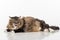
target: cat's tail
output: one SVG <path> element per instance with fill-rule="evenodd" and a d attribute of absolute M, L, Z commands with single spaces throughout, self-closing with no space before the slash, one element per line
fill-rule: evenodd
<path fill-rule="evenodd" d="M 54 30 L 59 30 L 60 28 L 57 26 L 50 26 L 49 28 L 53 29 Z"/>

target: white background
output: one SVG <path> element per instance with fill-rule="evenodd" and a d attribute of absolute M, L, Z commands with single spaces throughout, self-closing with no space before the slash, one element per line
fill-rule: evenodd
<path fill-rule="evenodd" d="M 60 26 L 60 0 L 0 0 L 0 31 L 1 31 L 6 28 L 6 26 L 8 22 L 9 16 L 31 16 L 36 18 L 38 18 L 46 21 L 47 24 L 48 23 L 49 25 L 56 25 L 56 26 Z M 2 29 L 2 30 L 1 29 Z"/>

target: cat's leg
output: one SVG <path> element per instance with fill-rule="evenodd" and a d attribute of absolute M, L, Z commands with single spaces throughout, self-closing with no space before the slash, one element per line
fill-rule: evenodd
<path fill-rule="evenodd" d="M 23 32 L 25 31 L 22 29 L 18 29 L 13 31 L 16 33 Z"/>

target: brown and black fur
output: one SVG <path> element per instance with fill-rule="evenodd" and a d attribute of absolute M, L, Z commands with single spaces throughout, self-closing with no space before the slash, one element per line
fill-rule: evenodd
<path fill-rule="evenodd" d="M 21 32 L 26 32 L 24 30 L 25 24 L 25 20 L 23 18 L 23 22 L 24 22 L 22 27 L 13 31 L 16 33 Z"/>
<path fill-rule="evenodd" d="M 53 29 L 54 30 L 59 30 L 59 27 L 57 26 L 49 26 L 49 24 L 46 24 L 45 21 L 37 19 L 36 20 L 40 22 L 41 28 L 40 32 L 41 31 L 45 31 L 43 30 L 48 29 L 49 33 L 50 32 L 49 28 Z"/>
<path fill-rule="evenodd" d="M 35 21 L 35 18 L 31 17 L 24 17 L 25 22 L 25 26 L 24 31 L 27 32 L 36 32 L 41 30 L 38 30 L 40 26 L 40 21 L 39 23 L 36 19 Z"/>
<path fill-rule="evenodd" d="M 28 16 L 30 17 L 23 17 L 21 18 L 16 16 L 14 17 L 10 17 L 9 22 L 7 26 L 8 29 L 7 30 L 8 32 L 12 31 L 17 32 L 34 32 L 45 31 L 43 30 L 48 29 L 49 33 L 50 32 L 49 28 L 53 29 L 54 30 L 59 30 L 59 27 L 55 26 L 50 26 L 47 24 L 46 23 L 44 20 L 40 20 L 33 17 Z M 19 25 L 17 27 L 17 29 L 13 29 L 15 30 L 11 29 L 11 28 L 15 27 L 12 25 L 13 23 L 14 22 Z M 17 23 L 22 23 L 20 24 Z M 13 19 L 15 20 L 12 20 Z M 17 22 L 16 23 L 16 21 L 17 21 Z M 40 29 L 39 30 L 39 28 L 40 28 Z"/>
<path fill-rule="evenodd" d="M 24 21 L 22 23 L 24 24 L 19 28 L 18 27 L 17 25 L 18 30 L 17 28 L 15 31 L 14 29 L 13 31 L 18 32 L 37 32 L 41 30 L 39 30 L 40 26 L 40 22 L 36 20 L 34 19 L 36 18 L 30 17 L 22 17 L 24 18 L 20 18 Z M 7 28 L 8 28 L 7 30 L 8 32 L 13 30 L 11 30 L 9 27 L 12 27 L 13 29 L 13 24 L 12 26 L 13 22 L 11 21 L 10 21 L 12 19 L 13 19 L 19 22 L 17 19 L 20 17 L 18 17 L 14 16 L 16 17 L 11 17 L 11 19 L 10 19 L 8 24 Z M 20 19 L 20 21 L 21 21 L 21 20 Z M 11 22 L 12 22 L 12 23 L 11 24 Z M 20 26 L 20 25 L 19 24 L 19 26 Z"/>
<path fill-rule="evenodd" d="M 52 26 L 48 27 L 54 30 L 59 30 L 59 27 L 57 26 Z"/>
<path fill-rule="evenodd" d="M 7 30 L 8 32 L 13 31 L 17 32 L 19 29 L 19 32 L 23 32 L 23 26 L 22 28 L 23 24 L 23 20 L 22 19 L 18 19 L 20 18 L 16 16 L 14 17 L 10 17 L 9 22 L 7 26 Z M 14 28 L 13 23 L 17 24 L 19 25 L 15 25 L 17 26 L 17 30 L 13 30 L 12 28 Z M 20 24 L 18 24 L 19 22 Z M 16 21 L 17 21 L 17 22 L 16 23 Z"/>

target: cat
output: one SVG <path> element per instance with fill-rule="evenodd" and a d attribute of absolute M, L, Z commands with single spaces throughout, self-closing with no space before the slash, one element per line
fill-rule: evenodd
<path fill-rule="evenodd" d="M 7 31 L 9 32 L 14 31 L 15 33 L 20 32 L 36 32 L 45 31 L 43 30 L 48 29 L 46 30 L 50 32 L 50 28 L 54 30 L 59 30 L 59 27 L 55 26 L 49 26 L 49 24 L 48 24 L 43 20 L 38 19 L 33 17 L 28 16 L 26 17 L 21 17 L 23 18 L 15 16 L 13 17 L 8 17 L 10 18 L 7 26 Z"/>

